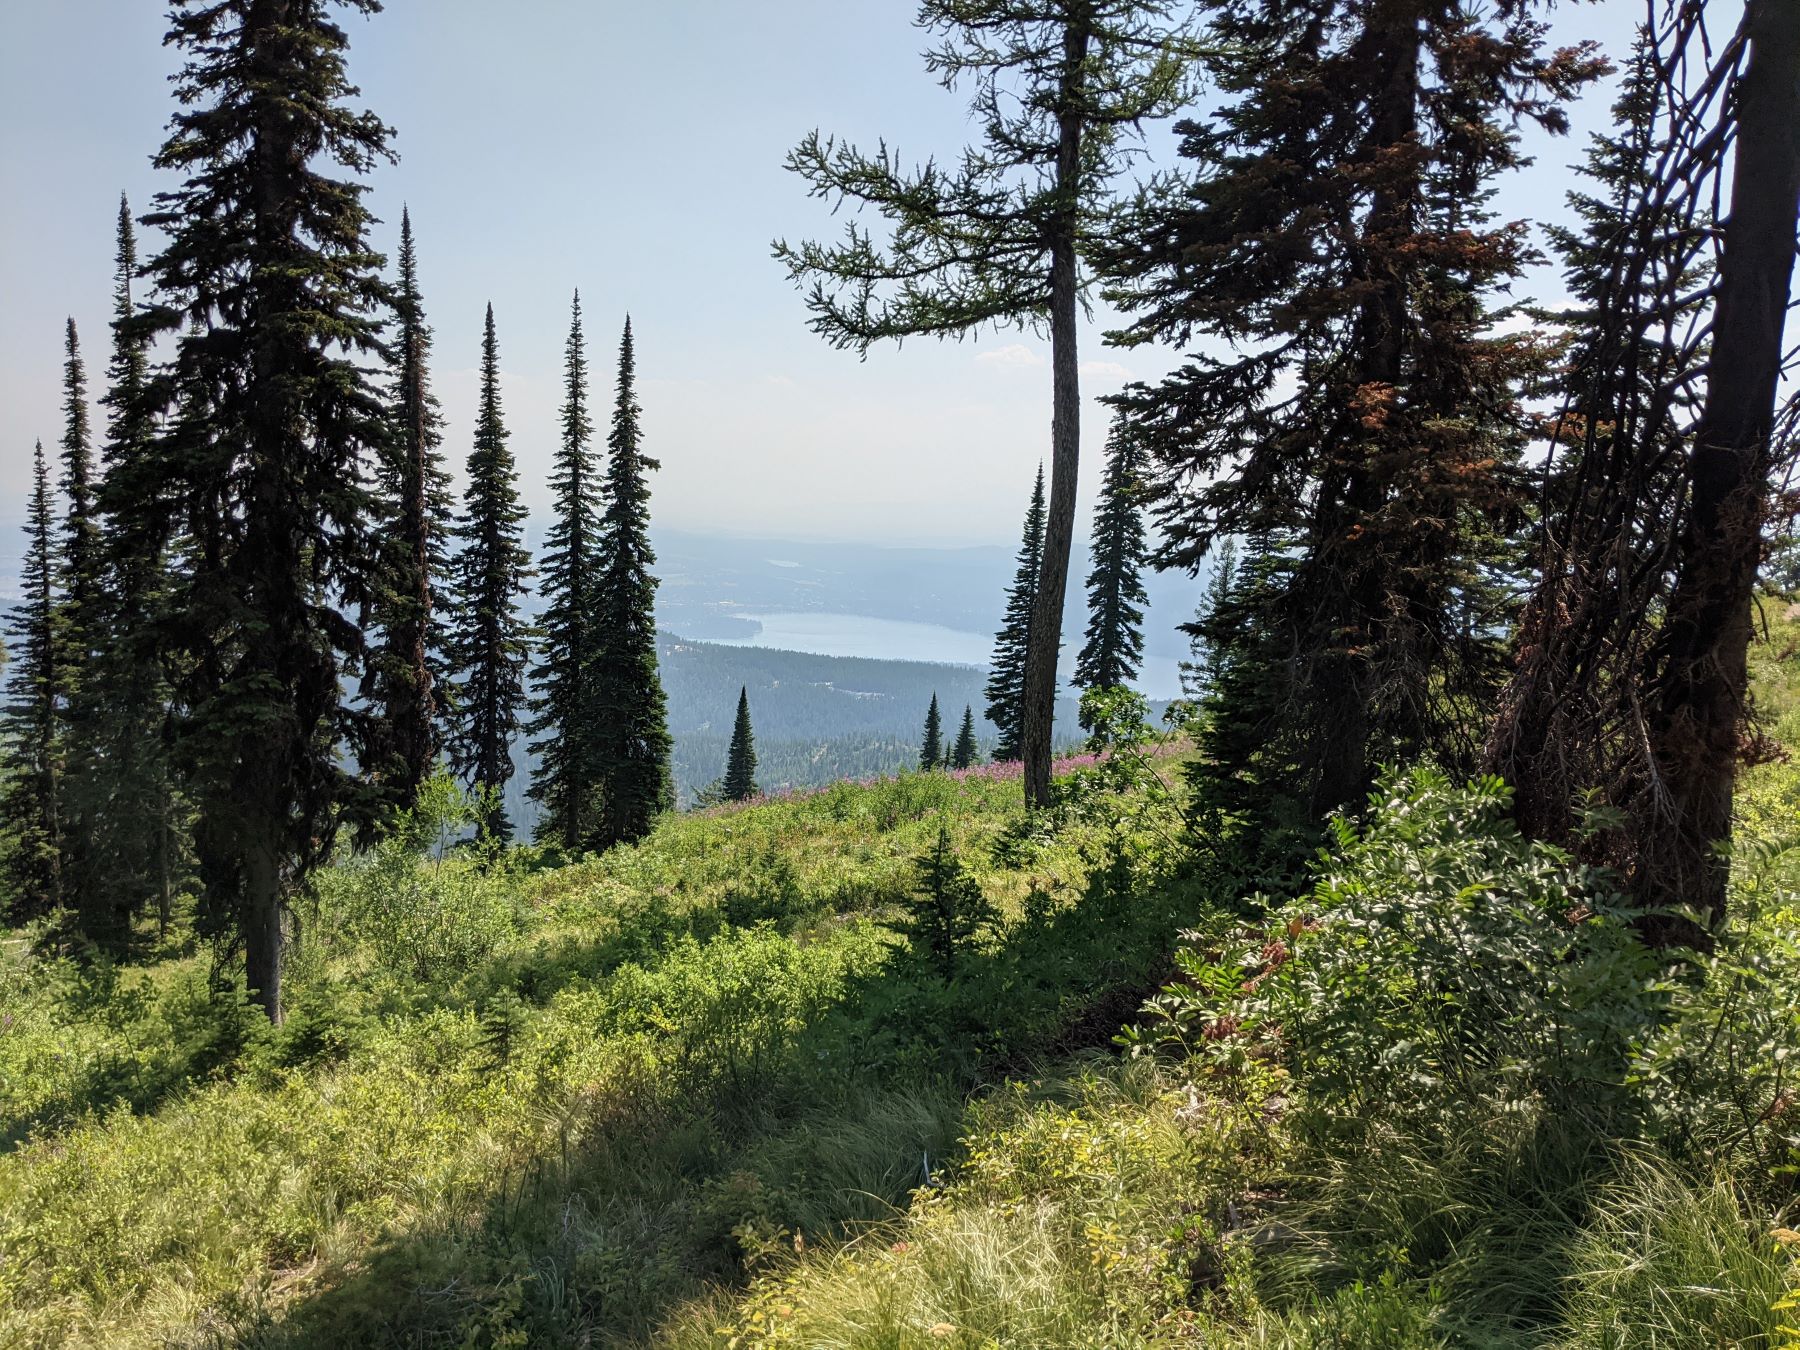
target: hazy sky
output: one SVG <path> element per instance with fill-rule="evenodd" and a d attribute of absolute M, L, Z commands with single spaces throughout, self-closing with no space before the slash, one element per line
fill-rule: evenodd
<path fill-rule="evenodd" d="M 882 135 L 908 158 L 953 154 L 970 132 L 963 103 L 923 74 L 911 0 L 651 0 L 391 0 L 373 19 L 349 16 L 351 74 L 369 107 L 396 129 L 400 161 L 373 176 L 379 246 L 392 251 L 403 201 L 413 211 L 450 457 L 460 464 L 472 424 L 481 312 L 490 299 L 497 313 L 505 405 L 528 505 L 545 508 L 571 290 L 581 289 L 599 414 L 608 406 L 617 333 L 629 310 L 637 342 L 647 448 L 662 459 L 653 508 L 661 524 L 710 531 L 898 543 L 1012 543 L 1035 464 L 1047 452 L 1049 375 L 1043 344 L 1028 336 L 985 333 L 972 342 L 877 348 L 862 362 L 809 332 L 803 304 L 770 256 L 771 238 L 834 235 L 841 226 L 781 165 L 788 147 L 815 125 L 869 145 Z M 0 0 L 0 411 L 0 525 L 18 520 L 33 437 L 58 438 L 63 316 L 77 319 L 95 388 L 106 364 L 114 218 L 121 189 L 140 212 L 166 183 L 148 167 L 171 109 L 163 5 L 154 0 Z M 1105 351 L 1094 326 L 1085 339 L 1084 523 L 1106 421 L 1096 397 L 1167 365 L 1167 355 Z M 1581 143 L 1531 137 L 1541 164 L 1505 187 L 1499 209 L 1511 217 L 1556 215 Z M 1620 53 L 1640 0 L 1558 7 L 1558 38 L 1600 37 Z M 1551 300 L 1561 289 L 1549 272 L 1532 279 L 1530 293 Z M 1604 93 L 1579 113 L 1579 127 L 1605 121 Z M 1173 137 L 1165 125 L 1150 131 L 1151 149 L 1165 160 Z"/>

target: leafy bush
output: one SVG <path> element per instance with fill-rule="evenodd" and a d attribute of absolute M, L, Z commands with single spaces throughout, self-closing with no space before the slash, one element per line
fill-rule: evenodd
<path fill-rule="evenodd" d="M 387 836 L 363 857 L 320 876 L 312 912 L 322 940 L 365 950 L 379 972 L 400 972 L 424 983 L 439 983 L 464 973 L 492 955 L 519 930 L 517 863 L 500 854 L 453 846 L 477 821 L 480 807 L 442 773 L 423 785 L 417 806 L 399 816 Z"/>
<path fill-rule="evenodd" d="M 1159 1026 L 1138 1043 L 1171 1040 L 1191 1054 L 1241 1060 L 1245 1046 L 1280 1047 L 1281 1059 L 1323 1109 L 1346 1117 L 1388 1112 L 1452 1112 L 1469 1099 L 1542 1093 L 1556 1106 L 1604 1108 L 1623 1104 L 1633 1052 L 1656 1029 L 1669 1001 L 1658 958 L 1641 944 L 1605 875 L 1578 865 L 1559 849 L 1522 839 L 1509 818 L 1509 790 L 1491 777 L 1458 788 L 1434 770 L 1387 775 L 1373 795 L 1366 825 L 1334 824 L 1336 848 L 1308 893 L 1271 911 L 1270 926 L 1228 931 L 1209 945 L 1191 944 L 1176 957 L 1187 981 L 1167 987 L 1148 1007 Z"/>

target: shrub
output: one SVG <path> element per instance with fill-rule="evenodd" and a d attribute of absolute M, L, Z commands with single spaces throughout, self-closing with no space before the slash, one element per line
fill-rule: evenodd
<path fill-rule="evenodd" d="M 463 794 L 447 776 L 441 774 L 424 784 L 417 805 L 397 818 L 389 832 L 370 852 L 349 865 L 320 874 L 313 909 L 321 940 L 364 949 L 380 972 L 403 974 L 428 985 L 458 976 L 494 955 L 519 930 L 518 880 L 513 863 L 500 855 L 452 845 L 476 823 L 479 805 Z"/>
<path fill-rule="evenodd" d="M 1150 1005 L 1161 1035 L 1197 1055 L 1230 1055 L 1259 1042 L 1281 1047 L 1286 1065 L 1327 1112 L 1350 1116 L 1396 1111 L 1452 1112 L 1471 1098 L 1543 1094 L 1558 1107 L 1622 1105 L 1632 1053 L 1654 1032 L 1669 1000 L 1657 957 L 1641 944 L 1607 878 L 1551 846 L 1522 839 L 1509 817 L 1510 793 L 1496 778 L 1458 787 L 1431 769 L 1386 776 L 1372 796 L 1368 824 L 1334 823 L 1336 849 L 1307 894 L 1272 910 L 1270 926 L 1228 932 L 1207 946 L 1192 943 L 1176 958 L 1188 981 L 1165 989 Z"/>

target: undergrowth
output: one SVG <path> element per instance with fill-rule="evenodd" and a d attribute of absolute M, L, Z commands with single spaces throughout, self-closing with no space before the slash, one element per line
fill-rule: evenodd
<path fill-rule="evenodd" d="M 177 926 L 154 959 L 126 969 L 83 961 L 20 931 L 0 953 L 0 1344 L 25 1345 L 890 1347 L 1670 1350 L 1725 1346 L 1800 1350 L 1799 1118 L 1792 1076 L 1800 1055 L 1800 767 L 1773 753 L 1742 782 L 1731 925 L 1710 954 L 1653 954 L 1639 946 L 1612 879 L 1513 832 L 1501 783 L 1455 784 L 1426 768 L 1390 775 L 1359 824 L 1340 828 L 1297 895 L 1247 897 L 1207 870 L 1185 841 L 1181 796 L 1131 706 L 1102 718 L 1113 743 L 1060 784 L 1060 808 L 1028 819 L 1011 780 L 924 774 L 666 821 L 642 846 L 564 865 L 528 848 L 490 857 L 456 847 L 466 807 L 442 789 L 384 845 L 329 874 L 299 911 L 289 1021 L 270 1029 L 247 1010 L 231 966 Z M 1767 744 L 1800 744 L 1797 622 L 1782 610 L 1754 660 Z"/>

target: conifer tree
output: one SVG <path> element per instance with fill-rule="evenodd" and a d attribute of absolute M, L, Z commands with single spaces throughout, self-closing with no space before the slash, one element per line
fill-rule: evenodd
<path fill-rule="evenodd" d="M 565 355 L 565 398 L 562 415 L 562 440 L 552 477 L 555 516 L 542 561 L 542 638 L 530 732 L 542 738 L 531 745 L 538 758 L 529 795 L 545 805 L 537 833 L 572 852 L 586 846 L 592 833 L 595 790 L 597 712 L 590 684 L 595 674 L 595 615 L 598 526 L 595 501 L 599 486 L 587 400 L 588 375 L 578 292 L 574 298 Z"/>
<path fill-rule="evenodd" d="M 934 692 L 929 705 L 924 727 L 919 766 L 922 771 L 930 772 L 944 764 L 942 724 L 937 696 Z"/>
<path fill-rule="evenodd" d="M 1494 584 L 1525 502 L 1523 387 L 1541 374 L 1548 352 L 1496 327 L 1508 312 L 1495 301 L 1534 256 L 1526 230 L 1494 219 L 1488 204 L 1496 178 L 1522 164 L 1519 121 L 1566 130 L 1561 104 L 1605 67 L 1586 47 L 1547 53 L 1537 3 L 1471 8 L 1424 0 L 1322 0 L 1299 15 L 1287 0 L 1201 0 L 1209 22 L 1207 69 L 1223 100 L 1205 120 L 1179 124 L 1184 170 L 1150 189 L 1099 253 L 1113 299 L 1134 316 L 1118 341 L 1180 343 L 1194 353 L 1169 377 L 1116 399 L 1148 459 L 1148 487 L 1167 541 L 1158 562 L 1193 568 L 1220 534 L 1297 537 L 1303 545 L 1270 616 L 1287 630 L 1277 645 L 1297 660 L 1295 699 L 1280 716 L 1306 722 L 1297 788 L 1316 820 L 1362 799 L 1381 760 L 1432 752 L 1454 767 L 1473 767 L 1481 712 L 1500 679 L 1508 589 Z"/>
<path fill-rule="evenodd" d="M 994 757 L 996 761 L 1015 761 L 1022 752 L 1022 728 L 1025 670 L 1043 547 L 1045 522 L 1044 475 L 1040 465 L 1024 525 L 1014 582 L 1009 591 L 1003 626 L 997 634 L 985 693 L 988 700 L 987 718 L 999 731 Z"/>
<path fill-rule="evenodd" d="M 5 781 L 0 786 L 0 844 L 8 907 L 14 920 L 48 914 L 62 903 L 61 749 L 59 731 L 59 617 L 54 518 L 48 471 L 41 441 L 35 448 L 33 488 L 26 528 L 27 543 L 22 578 L 23 601 L 8 616 L 12 658 L 5 707 L 0 712 L 0 748 L 5 754 Z"/>
<path fill-rule="evenodd" d="M 985 896 L 978 882 L 970 876 L 952 850 L 947 826 L 942 825 L 930 852 L 920 859 L 914 892 L 904 903 L 904 916 L 899 926 L 915 956 L 942 979 L 951 980 L 973 950 L 977 937 L 998 922 L 998 913 Z"/>
<path fill-rule="evenodd" d="M 967 769 L 975 763 L 977 756 L 977 747 L 974 718 L 972 708 L 966 705 L 964 717 L 950 757 L 950 767 L 957 770 Z"/>
<path fill-rule="evenodd" d="M 64 698 L 80 680 L 92 643 L 90 631 L 97 620 L 101 562 L 100 534 L 95 505 L 95 476 L 86 380 L 75 321 L 71 318 L 66 321 L 64 397 L 65 430 L 62 442 L 61 486 L 65 508 L 61 563 L 65 618 L 62 659 L 69 669 L 61 683 Z"/>
<path fill-rule="evenodd" d="M 1753 596 L 1790 408 L 1778 414 L 1800 199 L 1800 8 L 1774 0 L 1750 0 L 1730 41 L 1710 35 L 1704 3 L 1673 4 L 1649 12 L 1615 115 L 1619 131 L 1596 142 L 1588 173 L 1603 195 L 1574 198 L 1583 229 L 1557 238 L 1579 306 L 1556 436 L 1569 446 L 1549 477 L 1540 580 L 1518 640 L 1523 655 L 1489 740 L 1489 764 L 1520 785 L 1517 814 L 1527 833 L 1571 844 L 1623 874 L 1644 911 L 1639 925 L 1653 941 L 1706 946 L 1726 910 L 1736 768 L 1755 732 L 1748 724 L 1747 650 L 1754 629 Z M 1621 828 L 1577 838 L 1570 802 L 1597 788 L 1622 815 Z"/>
<path fill-rule="evenodd" d="M 1300 656 L 1289 645 L 1291 631 L 1282 619 L 1300 549 L 1292 540 L 1251 534 L 1240 562 L 1229 537 L 1194 622 L 1186 626 L 1198 656 L 1197 719 L 1192 723 L 1198 752 L 1184 770 L 1190 787 L 1190 813 L 1223 875 L 1232 876 L 1237 891 L 1284 893 L 1317 848 L 1317 829 L 1305 791 L 1306 723 L 1289 715 L 1302 693 L 1296 683 Z"/>
<path fill-rule="evenodd" d="M 511 750 L 525 703 L 523 680 L 533 637 L 519 606 L 531 575 L 529 554 L 523 543 L 524 508 L 518 496 L 517 473 L 503 417 L 493 307 L 489 303 L 484 322 L 478 412 L 463 509 L 455 532 L 461 546 L 450 569 L 455 621 L 447 646 L 447 664 L 453 673 L 455 715 L 448 747 L 451 769 L 483 797 L 480 830 L 483 840 L 506 842 L 512 829 L 501 796 L 514 771 Z"/>
<path fill-rule="evenodd" d="M 1028 805 L 1047 805 L 1063 608 L 1074 526 L 1079 453 L 1078 316 L 1090 284 L 1084 268 L 1127 163 L 1128 141 L 1149 120 L 1174 112 L 1188 97 L 1191 48 L 1181 6 L 1170 0 L 924 0 L 917 22 L 944 40 L 926 55 L 927 67 L 947 89 L 968 80 L 983 141 L 947 172 L 933 162 L 907 173 L 884 145 L 872 156 L 812 133 L 788 158 L 816 197 L 874 207 L 893 227 L 885 248 L 853 222 L 840 246 L 777 244 L 795 282 L 807 285 L 814 329 L 837 345 L 863 351 L 879 341 L 918 335 L 962 336 L 990 325 L 1049 330 L 1053 382 L 1051 496 L 1016 716 Z"/>
<path fill-rule="evenodd" d="M 631 324 L 627 317 L 620 346 L 614 415 L 610 432 L 592 614 L 594 669 L 589 679 L 597 802 L 589 846 L 599 850 L 644 837 L 658 814 L 674 807 L 674 792 L 665 698 L 658 670 L 654 605 L 657 582 L 650 569 L 656 563 L 649 536 L 649 474 L 660 463 L 643 453 L 635 386 L 635 360 Z"/>
<path fill-rule="evenodd" d="M 446 641 L 444 610 L 448 563 L 446 541 L 453 511 L 441 446 L 442 417 L 428 377 L 432 332 L 426 321 L 410 214 L 403 206 L 394 311 L 399 330 L 394 344 L 396 361 L 390 399 L 393 428 L 380 465 L 378 484 L 386 519 L 381 584 L 372 597 L 372 621 L 381 636 L 369 663 L 365 695 L 375 710 L 365 754 L 365 769 L 379 780 L 383 811 L 406 810 L 415 803 L 420 786 L 434 772 L 441 747 L 447 688 L 443 663 Z"/>
<path fill-rule="evenodd" d="M 1107 450 L 1105 472 L 1094 525 L 1092 570 L 1087 581 L 1089 617 L 1085 644 L 1076 661 L 1076 684 L 1085 690 L 1126 686 L 1139 672 L 1143 650 L 1142 624 L 1147 596 L 1140 578 L 1146 555 L 1145 533 L 1139 498 L 1139 468 L 1136 448 L 1121 420 L 1115 419 Z"/>
<path fill-rule="evenodd" d="M 78 856 L 86 855 L 86 825 L 78 806 L 82 796 L 78 785 L 86 766 L 78 748 L 85 742 L 85 729 L 75 725 L 88 714 L 80 692 L 89 677 L 102 592 L 100 536 L 96 511 L 92 437 L 85 369 L 74 319 L 68 318 L 65 330 L 64 411 L 60 483 L 66 510 L 57 565 L 61 595 L 56 623 L 57 744 L 60 767 L 59 812 L 64 853 L 59 868 L 63 900 L 80 899 Z"/>
<path fill-rule="evenodd" d="M 746 687 L 742 687 L 729 748 L 726 769 L 721 785 L 723 798 L 728 801 L 743 801 L 754 797 L 759 790 L 755 781 L 756 756 Z"/>
<path fill-rule="evenodd" d="M 286 899 L 330 852 L 343 809 L 363 794 L 348 761 L 363 714 L 346 694 L 343 677 L 366 656 L 360 629 L 344 615 L 362 612 L 375 570 L 367 474 L 388 430 L 385 406 L 362 361 L 381 354 L 380 317 L 387 299 L 359 178 L 388 153 L 389 130 L 372 113 L 351 109 L 345 35 L 326 0 L 175 0 L 167 42 L 184 54 L 170 134 L 153 162 L 182 185 L 161 195 L 146 222 L 165 228 L 168 242 L 148 267 L 158 289 L 157 324 L 172 336 L 171 363 L 156 382 L 168 419 L 142 466 L 158 493 L 132 513 L 163 512 L 182 544 L 160 633 L 180 679 L 174 691 L 181 770 L 200 814 L 194 839 L 210 922 L 234 924 L 245 955 L 247 983 L 272 1020 L 280 1020 Z M 338 0 L 344 8 L 374 14 L 380 0 Z"/>
<path fill-rule="evenodd" d="M 1217 686 L 1223 667 L 1225 645 L 1207 636 L 1210 619 L 1227 605 L 1236 590 L 1239 576 L 1239 552 L 1236 537 L 1227 536 L 1217 546 L 1215 558 L 1209 550 L 1212 568 L 1193 620 L 1182 627 L 1190 639 L 1190 658 L 1180 664 L 1181 689 L 1185 698 L 1200 699 Z"/>
<path fill-rule="evenodd" d="M 166 931 L 181 848 L 180 821 L 183 814 L 166 744 L 170 691 L 157 645 L 166 599 L 166 557 L 173 512 L 158 474 L 148 357 L 150 329 L 132 300 L 138 253 L 129 203 L 121 196 L 118 220 L 112 346 L 106 398 L 109 418 L 95 500 L 99 518 L 102 580 L 89 632 L 94 645 L 89 671 L 72 695 L 67 816 L 80 848 L 72 852 L 67 880 L 83 934 L 104 947 L 118 948 L 128 935 L 130 918 L 153 903 Z"/>

